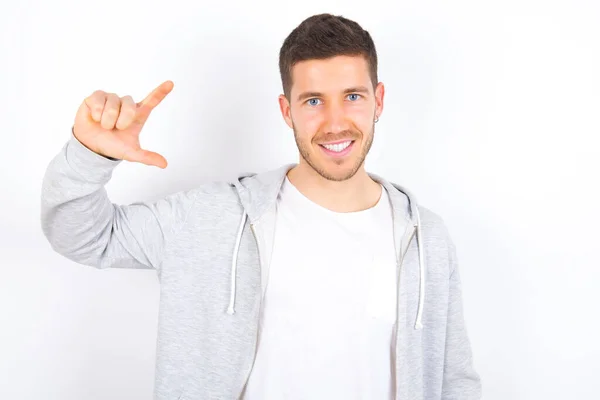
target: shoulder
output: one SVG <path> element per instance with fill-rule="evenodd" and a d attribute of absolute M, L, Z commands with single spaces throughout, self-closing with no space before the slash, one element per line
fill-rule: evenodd
<path fill-rule="evenodd" d="M 184 204 L 187 208 L 192 207 L 196 204 L 220 203 L 234 201 L 237 197 L 236 189 L 233 185 L 225 181 L 210 181 L 174 192 L 167 195 L 162 199 L 169 203 L 176 204 Z"/>
<path fill-rule="evenodd" d="M 442 251 L 447 254 L 454 247 L 448 227 L 443 217 L 439 214 L 426 207 L 419 205 L 418 207 L 423 238 L 425 245 L 438 251 Z"/>
<path fill-rule="evenodd" d="M 428 230 L 431 234 L 436 235 L 443 236 L 447 235 L 447 226 L 445 221 L 441 215 L 424 206 L 420 205 L 419 204 L 418 209 L 420 217 L 421 226 L 424 230 Z"/>
<path fill-rule="evenodd" d="M 225 198 L 237 196 L 237 191 L 234 185 L 230 182 L 223 180 L 216 180 L 203 183 L 197 186 L 193 190 L 194 194 L 200 197 L 204 196 L 215 197 L 221 197 Z"/>
<path fill-rule="evenodd" d="M 237 209 L 241 206 L 236 187 L 231 182 L 225 181 L 214 181 L 206 182 L 196 186 L 188 192 L 193 199 L 194 206 L 199 206 L 203 208 L 209 207 L 219 209 Z"/>
<path fill-rule="evenodd" d="M 435 255 L 440 260 L 444 260 L 444 264 L 448 265 L 449 273 L 453 273 L 457 266 L 457 250 L 449 229 L 443 218 L 439 215 L 425 207 L 419 206 L 421 221 L 423 240 L 425 247 L 430 253 Z"/>

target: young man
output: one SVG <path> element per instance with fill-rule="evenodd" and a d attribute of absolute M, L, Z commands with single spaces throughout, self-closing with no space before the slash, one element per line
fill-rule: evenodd
<path fill-rule="evenodd" d="M 233 182 L 214 182 L 152 202 L 113 205 L 104 189 L 115 167 L 123 160 L 167 167 L 163 156 L 140 148 L 139 134 L 150 113 L 174 87 L 171 81 L 165 82 L 138 104 L 130 97 L 97 91 L 84 100 L 76 116 L 71 137 L 49 166 L 43 182 L 42 229 L 54 249 L 72 261 L 99 268 L 155 268 L 161 284 L 155 387 L 155 399 L 263 399 L 480 399 L 480 379 L 473 366 L 470 345 L 463 318 L 460 280 L 455 248 L 440 217 L 419 205 L 405 189 L 365 170 L 364 165 L 383 106 L 384 86 L 377 79 L 377 57 L 372 38 L 354 21 L 326 14 L 311 16 L 293 30 L 281 47 L 279 62 L 284 94 L 278 97 L 282 115 L 294 133 L 300 155 L 299 161 L 265 173 L 243 175 Z"/>

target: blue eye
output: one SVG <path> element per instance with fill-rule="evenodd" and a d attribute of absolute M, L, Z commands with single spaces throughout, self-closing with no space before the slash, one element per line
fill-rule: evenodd
<path fill-rule="evenodd" d="M 311 99 L 309 99 L 308 102 L 309 105 L 315 106 L 318 105 L 314 102 L 319 100 L 320 99 L 314 98 Z"/>
<path fill-rule="evenodd" d="M 348 95 L 351 96 L 356 96 L 352 99 L 351 100 L 353 101 L 358 100 L 358 99 L 360 95 L 359 95 L 355 93 L 353 94 Z"/>

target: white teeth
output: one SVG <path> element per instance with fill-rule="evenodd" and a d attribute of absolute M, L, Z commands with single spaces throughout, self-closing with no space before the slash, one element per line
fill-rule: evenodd
<path fill-rule="evenodd" d="M 344 142 L 332 145 L 322 145 L 326 148 L 331 151 L 338 152 L 340 152 L 348 147 L 351 143 L 351 141 L 347 141 L 345 142 Z"/>

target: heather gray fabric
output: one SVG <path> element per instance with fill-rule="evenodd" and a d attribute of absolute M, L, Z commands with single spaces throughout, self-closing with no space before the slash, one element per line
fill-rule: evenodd
<path fill-rule="evenodd" d="M 53 249 L 65 257 L 78 263 L 97 268 L 155 268 L 160 284 L 160 299 L 154 400 L 240 399 L 252 367 L 256 348 L 258 321 L 269 258 L 262 249 L 256 233 L 273 233 L 276 198 L 286 173 L 295 163 L 259 174 L 244 174 L 232 182 L 212 182 L 150 202 L 142 201 L 126 205 L 112 204 L 105 189 L 114 168 L 123 161 L 108 159 L 87 149 L 72 134 L 61 150 L 49 163 L 42 185 L 41 206 L 41 227 Z M 398 275 L 397 327 L 394 353 L 396 399 L 456 399 L 465 400 L 482 398 L 480 378 L 473 365 L 471 348 L 462 313 L 461 284 L 455 249 L 442 219 L 430 210 L 418 205 L 407 190 L 374 174 L 369 175 L 388 191 L 393 211 Z"/>

